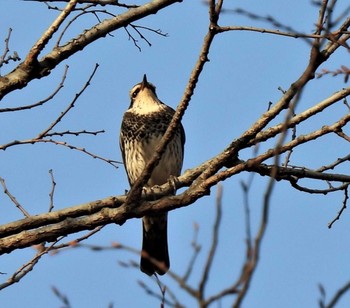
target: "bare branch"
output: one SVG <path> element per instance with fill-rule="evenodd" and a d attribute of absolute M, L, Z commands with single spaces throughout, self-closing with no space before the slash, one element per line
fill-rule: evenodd
<path fill-rule="evenodd" d="M 12 202 L 22 213 L 25 217 L 29 217 L 31 216 L 17 200 L 9 191 L 6 186 L 5 181 L 4 179 L 0 177 L 0 182 L 3 188 L 4 192 L 9 198 Z"/>
<path fill-rule="evenodd" d="M 50 168 L 49 172 L 51 179 L 52 187 L 50 193 L 49 192 L 50 203 L 48 212 L 51 212 L 53 210 L 54 206 L 54 195 L 56 184 L 53 173 L 53 170 L 51 169 Z"/>
<path fill-rule="evenodd" d="M 316 24 L 316 29 L 315 34 L 321 34 L 321 33 L 324 29 L 325 19 L 325 15 L 327 10 L 328 4 L 328 0 L 323 0 L 320 6 L 320 7 L 318 20 Z M 319 48 L 320 44 L 320 40 L 319 39 L 315 39 L 317 40 L 314 40 L 314 46 L 318 48 Z M 331 29 L 327 29 L 328 31 Z"/>
<path fill-rule="evenodd" d="M 350 142 L 350 137 L 347 135 L 341 130 L 334 133 L 336 133 L 336 134 L 348 142 Z"/>
<path fill-rule="evenodd" d="M 204 39 L 203 45 L 198 59 L 192 71 L 187 85 L 183 96 L 178 106 L 171 122 L 157 147 L 157 148 L 151 160 L 149 161 L 138 180 L 134 183 L 128 195 L 127 203 L 131 203 L 138 199 L 141 194 L 142 188 L 149 178 L 153 170 L 157 165 L 169 142 L 170 141 L 188 106 L 191 98 L 193 94 L 200 75 L 203 69 L 205 64 L 208 60 L 208 56 L 210 47 L 216 33 L 213 30 L 211 26 L 210 29 Z"/>
<path fill-rule="evenodd" d="M 88 247 L 92 250 L 98 251 L 102 250 L 106 250 L 106 248 L 98 247 L 96 247 L 92 245 L 85 245 L 81 244 L 81 242 L 89 238 L 100 231 L 104 226 L 100 226 L 98 227 L 97 227 L 93 230 L 78 238 L 67 243 L 60 244 L 60 245 L 55 244 L 57 245 L 52 246 L 51 253 L 53 254 L 57 254 L 59 249 L 60 250 L 63 248 L 73 248 L 84 247 Z M 110 249 L 120 249 L 120 245 L 118 247 L 115 245 L 110 247 Z"/>
<path fill-rule="evenodd" d="M 315 170 L 317 172 L 323 172 L 328 170 L 332 170 L 337 166 L 343 163 L 344 162 L 350 161 L 350 154 L 348 155 L 344 156 L 346 157 L 339 158 L 334 162 L 328 165 L 322 167 Z"/>
<path fill-rule="evenodd" d="M 338 69 L 334 70 L 322 69 L 321 72 L 316 74 L 316 78 L 320 78 L 326 75 L 331 75 L 334 77 L 338 76 L 339 75 L 343 75 L 344 77 L 344 83 L 347 83 L 348 80 L 350 75 L 350 68 L 344 65 L 340 65 L 342 66 Z"/>
<path fill-rule="evenodd" d="M 338 303 L 341 299 L 350 289 L 350 282 L 348 282 L 336 292 L 333 297 L 328 304 L 325 303 L 325 299 L 322 299 L 320 302 L 320 307 L 323 308 L 332 308 L 336 307 Z"/>
<path fill-rule="evenodd" d="M 350 95 L 350 87 L 348 87 L 339 91 L 328 97 L 324 100 L 316 104 L 312 107 L 291 118 L 287 124 L 286 122 L 287 128 L 294 128 L 298 124 L 325 110 L 327 108 Z M 258 133 L 254 139 L 247 144 L 249 145 L 264 141 L 270 138 L 275 136 L 281 132 L 285 124 L 281 123 Z"/>
<path fill-rule="evenodd" d="M 276 168 L 272 168 L 273 173 L 270 179 L 264 195 L 263 207 L 259 229 L 255 238 L 254 245 L 253 245 L 251 254 L 247 255 L 246 262 L 243 268 L 241 278 L 238 280 L 242 283 L 242 287 L 238 293 L 233 305 L 234 308 L 240 308 L 242 302 L 245 297 L 250 286 L 250 283 L 257 267 L 260 256 L 261 245 L 267 228 L 269 215 L 270 205 L 270 200 L 275 182 L 275 172 Z M 278 156 L 276 156 L 275 165 L 273 167 L 278 166 Z"/>
<path fill-rule="evenodd" d="M 64 308 L 71 308 L 71 307 L 68 297 L 60 292 L 59 289 L 54 286 L 51 287 L 51 288 L 53 292 L 60 301 L 64 304 Z M 33 1 L 37 1 L 39 0 L 35 0 Z M 30 0 L 32 1 L 34 0 Z"/>
<path fill-rule="evenodd" d="M 314 170 L 308 169 L 304 167 L 291 167 L 277 166 L 262 164 L 256 166 L 252 166 L 248 168 L 249 171 L 253 171 L 263 176 L 267 176 L 271 177 L 275 171 L 275 180 L 283 180 L 294 181 L 298 179 L 304 179 L 302 178 L 311 179 L 316 179 L 325 181 L 348 182 L 350 178 L 349 176 L 343 174 L 327 173 L 318 170 Z M 272 170 L 275 168 L 277 170 Z"/>
<path fill-rule="evenodd" d="M 5 49 L 3 53 L 0 58 L 0 69 L 4 64 L 8 64 L 11 61 L 19 61 L 21 60 L 19 56 L 15 50 L 12 55 L 7 56 L 10 51 L 9 46 L 10 39 L 12 31 L 12 30 L 10 27 L 7 38 L 5 40 Z M 0 75 L 1 77 L 1 73 Z"/>
<path fill-rule="evenodd" d="M 208 277 L 213 261 L 215 255 L 217 250 L 219 234 L 219 229 L 221 221 L 222 215 L 222 186 L 219 182 L 217 186 L 216 207 L 216 216 L 213 228 L 211 245 L 203 270 L 198 289 L 198 296 L 200 301 L 204 301 L 204 295 L 205 287 L 208 282 Z"/>
<path fill-rule="evenodd" d="M 167 33 L 163 33 L 160 29 L 156 29 L 156 30 L 149 27 L 141 26 L 133 24 L 129 24 L 128 26 L 129 26 L 138 34 L 141 39 L 145 41 L 148 45 L 148 46 L 152 46 L 152 45 L 148 39 L 143 35 L 139 29 L 143 29 L 164 37 L 168 37 L 168 35 Z M 129 28 L 125 27 L 124 28 L 128 35 L 128 39 L 133 41 L 134 46 L 141 52 L 141 48 L 139 44 L 138 45 L 138 40 L 134 37 L 128 29 Z"/>
<path fill-rule="evenodd" d="M 93 153 L 89 151 L 84 148 L 75 146 L 64 141 L 60 141 L 52 139 L 42 139 L 32 138 L 34 139 L 22 140 L 16 140 L 6 144 L 0 146 L 0 150 L 5 150 L 10 147 L 14 146 L 27 144 L 44 143 L 51 143 L 57 145 L 66 147 L 72 150 L 75 150 L 83 153 L 95 159 L 101 160 L 109 164 L 115 168 L 119 168 L 119 165 L 123 163 L 122 162 L 110 159 L 108 159 Z M 85 133 L 83 132 L 74 132 L 70 134 L 79 135 Z M 65 136 L 65 133 L 51 133 L 62 136 L 64 134 Z M 94 134 L 98 132 L 86 132 L 87 134 L 91 134 L 96 135 Z"/>
<path fill-rule="evenodd" d="M 143 29 L 157 34 L 164 37 L 167 37 L 168 35 L 167 33 L 163 33 L 160 29 L 156 30 L 153 29 L 148 27 L 135 25 L 133 24 L 128 25 L 133 28 L 140 37 L 143 40 L 151 47 L 152 45 L 148 39 L 143 35 L 139 29 Z M 131 38 L 133 41 L 135 46 L 141 51 L 141 49 L 137 43 L 138 41 L 131 35 L 129 31 L 125 28 L 129 36 L 129 40 Z"/>
<path fill-rule="evenodd" d="M 55 43 L 56 48 L 59 48 L 59 46 L 64 35 L 70 26 L 82 16 L 88 14 L 93 14 L 97 19 L 99 23 L 101 23 L 100 19 L 98 17 L 97 13 L 100 12 L 101 12 L 110 16 L 115 17 L 115 15 L 106 11 L 98 10 L 94 10 L 90 11 L 86 9 L 88 8 L 84 8 L 80 14 L 78 14 L 72 18 L 62 30 L 57 40 L 56 45 Z"/>
<path fill-rule="evenodd" d="M 0 226 L 0 255 L 14 250 L 49 241 L 56 241 L 49 247 L 53 253 L 79 247 L 97 251 L 105 249 L 126 249 L 140 256 L 140 251 L 118 243 L 107 246 L 86 244 L 82 242 L 99 231 L 107 224 L 122 224 L 129 219 L 171 210 L 189 205 L 210 192 L 213 185 L 218 185 L 217 210 L 213 228 L 211 245 L 197 289 L 191 286 L 188 281 L 201 247 L 197 242 L 198 228 L 194 230 L 193 255 L 182 277 L 170 271 L 169 275 L 186 292 L 198 301 L 200 307 L 206 307 L 228 295 L 236 294 L 234 307 L 240 307 L 248 291 L 260 258 L 262 244 L 268 224 L 271 197 L 276 181 L 287 181 L 296 189 L 309 193 L 328 193 L 344 190 L 343 205 L 336 217 L 329 223 L 329 227 L 340 218 L 347 205 L 350 175 L 332 172 L 326 172 L 337 167 L 337 172 L 349 161 L 349 155 L 337 159 L 333 157 L 328 160 L 326 165 L 314 170 L 304 166 L 292 166 L 292 154 L 302 145 L 330 134 L 339 142 L 350 141 L 345 129 L 350 120 L 349 107 L 345 99 L 350 93 L 350 88 L 343 89 L 299 114 L 294 112 L 306 85 L 317 76 L 317 71 L 333 54 L 340 47 L 348 49 L 350 19 L 348 18 L 334 31 L 333 11 L 336 0 L 325 0 L 321 2 L 315 33 L 308 34 L 300 33 L 269 16 L 265 17 L 250 15 L 253 19 L 262 19 L 281 29 L 273 30 L 253 27 L 219 26 L 218 21 L 223 10 L 223 0 L 208 0 L 210 24 L 197 61 L 194 66 L 184 93 L 169 127 L 150 162 L 127 196 L 116 196 L 54 211 L 55 178 L 50 170 L 52 187 L 49 194 L 50 202 L 48 213 L 32 216 Z M 208 58 L 209 52 L 215 37 L 221 32 L 240 30 L 303 38 L 311 45 L 309 62 L 299 78 L 286 90 L 280 88 L 281 96 L 277 103 L 273 105 L 244 132 L 214 157 L 194 168 L 187 171 L 176 180 L 177 188 L 185 188 L 178 196 L 173 196 L 173 186 L 168 183 L 152 189 L 151 195 L 142 193 L 142 188 L 161 158 L 167 145 L 185 113 Z M 0 99 L 12 90 L 22 88 L 33 79 L 46 76 L 60 63 L 96 40 L 105 36 L 112 31 L 123 27 L 139 49 L 137 38 L 151 44 L 144 34 L 144 29 L 166 37 L 161 31 L 133 24 L 135 20 L 142 18 L 178 1 L 170 0 L 155 0 L 141 6 L 123 6 L 130 10 L 118 15 L 94 8 L 99 5 L 122 6 L 116 0 L 112 3 L 108 0 L 58 0 L 67 5 L 60 15 L 33 47 L 25 61 L 5 77 L 0 77 Z M 222 290 L 206 298 L 205 292 L 218 243 L 221 214 L 221 189 L 220 182 L 245 171 L 250 172 L 247 183 L 242 183 L 245 196 L 246 230 L 246 257 L 238 279 Z M 53 132 L 59 122 L 71 111 L 78 99 L 89 85 L 97 69 L 97 65 L 88 80 L 69 105 L 51 124 L 34 138 L 26 140 L 15 140 L 0 147 L 0 151 L 15 145 L 49 143 L 66 147 L 105 161 L 116 167 L 119 162 L 101 157 L 59 139 L 65 136 L 96 135 L 105 131 L 71 130 Z M 264 196 L 260 221 L 255 238 L 252 234 L 248 196 L 253 177 L 256 173 L 270 178 Z M 297 135 L 298 124 L 305 123 L 310 119 L 343 99 L 347 108 L 344 116 L 303 135 Z M 73 23 L 86 14 L 94 14 L 99 23 L 64 44 L 62 37 Z M 157 280 L 160 292 L 154 292 L 147 284 L 139 283 L 144 290 L 161 301 L 160 305 L 182 306 L 168 287 Z M 253 152 L 252 158 L 245 161 L 237 158 L 242 150 L 252 147 L 257 151 L 259 143 L 266 141 L 273 142 L 277 140 L 276 146 L 265 145 L 263 153 Z M 57 241 L 63 236 L 85 230 L 92 230 L 72 241 L 57 245 Z M 325 189 L 313 189 L 299 185 L 302 179 L 309 179 L 329 186 Z M 55 48 L 39 60 L 38 57 L 51 40 L 55 33 L 59 38 Z M 0 110 L 2 112 L 29 109 L 43 104 L 54 96 L 58 89 L 49 98 L 31 105 Z M 349 77 L 348 68 L 344 66 L 332 73 Z M 121 263 L 125 267 L 139 268 L 133 260 Z M 99 17 L 105 13 L 112 18 L 101 21 Z M 280 155 L 287 153 L 284 163 L 280 163 Z M 292 130 L 292 140 L 287 140 L 287 135 Z M 275 161 L 271 164 L 264 164 L 270 159 Z M 76 14 L 68 20 L 74 10 Z M 8 190 L 3 182 L 4 191 Z M 331 70 L 322 72 L 330 74 Z M 248 16 L 248 12 L 240 11 Z M 60 85 L 64 82 L 65 74 Z"/>
<path fill-rule="evenodd" d="M 121 3 L 117 0 L 78 0 L 77 3 L 78 4 L 89 4 L 105 6 L 108 5 L 112 6 L 116 6 L 126 8 L 135 8 L 139 7 L 139 5 L 133 4 L 129 4 Z M 45 2 L 69 2 L 69 0 L 23 0 L 26 1 Z"/>
<path fill-rule="evenodd" d="M 198 237 L 199 225 L 196 223 L 194 223 L 194 230 L 193 239 L 191 243 L 191 245 L 193 249 L 193 253 L 188 263 L 187 269 L 184 274 L 182 278 L 182 279 L 186 283 L 189 278 L 191 274 L 198 256 L 201 249 L 201 245 L 199 244 L 198 243 Z"/>
<path fill-rule="evenodd" d="M 340 219 L 340 217 L 345 209 L 347 208 L 347 202 L 349 198 L 348 194 L 348 190 L 349 184 L 347 184 L 344 188 L 344 196 L 343 205 L 342 207 L 335 218 L 328 224 L 328 228 L 332 228 L 333 224 L 338 220 Z"/>
<path fill-rule="evenodd" d="M 97 70 L 99 66 L 98 64 L 95 64 L 95 66 L 92 72 L 87 81 L 80 91 L 77 93 L 76 93 L 75 97 L 69 105 L 60 115 L 50 126 L 38 135 L 35 139 L 41 139 L 45 137 L 62 119 L 74 106 L 74 105 L 79 98 L 84 92 L 89 85 Z"/>
<path fill-rule="evenodd" d="M 36 43 L 31 49 L 28 54 L 24 62 L 24 65 L 29 67 L 34 65 L 33 64 L 37 61 L 37 58 L 41 52 L 45 47 L 53 35 L 58 29 L 63 22 L 75 7 L 77 3 L 77 0 L 70 0 L 66 7 L 57 18 L 51 25 L 48 30 L 44 33 Z"/>
<path fill-rule="evenodd" d="M 7 55 L 10 50 L 9 47 L 9 43 L 12 31 L 12 30 L 10 27 L 8 33 L 6 40 L 5 38 L 5 49 L 3 54 L 0 59 L 0 69 L 5 62 L 6 65 L 5 60 L 5 59 Z"/>
<path fill-rule="evenodd" d="M 46 98 L 45 99 L 35 103 L 29 105 L 16 107 L 12 108 L 4 108 L 0 109 L 0 113 L 5 112 L 12 112 L 26 110 L 34 108 L 40 106 L 53 99 L 60 90 L 64 87 L 64 83 L 66 78 L 69 67 L 70 66 L 66 65 L 65 68 L 61 81 L 56 89 Z"/>
<path fill-rule="evenodd" d="M 0 284 L 0 290 L 4 289 L 9 286 L 20 281 L 21 279 L 34 269 L 34 268 L 38 263 L 43 255 L 47 254 L 55 244 L 63 238 L 63 237 L 58 238 L 60 239 L 55 240 L 53 244 L 52 243 L 49 247 L 45 247 L 44 244 L 40 244 L 35 247 L 38 251 L 36 255 L 28 262 L 22 266 L 4 283 Z"/>
<path fill-rule="evenodd" d="M 161 301 L 160 307 L 169 307 L 184 308 L 186 307 L 179 303 L 177 299 L 173 293 L 169 293 L 168 289 L 160 282 L 157 276 L 155 278 L 160 290 L 161 290 L 161 295 L 151 289 L 148 284 L 147 284 L 140 280 L 137 281 L 140 287 L 144 290 L 146 294 L 155 298 Z M 165 290 L 171 297 L 173 301 L 172 302 L 165 298 Z"/>
<path fill-rule="evenodd" d="M 89 131 L 84 130 L 80 131 L 71 131 L 57 132 L 49 133 L 45 134 L 45 137 L 61 136 L 71 135 L 76 136 L 83 135 L 91 135 L 95 136 L 102 133 L 106 133 L 105 132 L 104 130 L 93 131 Z"/>
<path fill-rule="evenodd" d="M 113 18 L 105 20 L 86 31 L 59 48 L 55 48 L 36 62 L 34 61 L 48 40 L 60 24 L 65 18 L 68 11 L 72 9 L 77 0 L 67 5 L 66 10 L 58 18 L 46 32 L 43 38 L 34 45 L 31 52 L 27 57 L 24 63 L 20 64 L 15 70 L 0 79 L 0 100 L 8 93 L 16 89 L 20 89 L 27 85 L 27 83 L 34 79 L 46 76 L 61 62 L 87 46 L 96 40 L 104 37 L 109 33 L 115 30 L 123 27 L 139 19 L 149 15 L 154 14 L 160 10 L 181 0 L 155 0 L 138 7 L 131 9 Z"/>
<path fill-rule="evenodd" d="M 134 46 L 141 52 L 141 48 L 138 44 L 138 43 L 137 39 L 134 38 L 132 34 L 131 34 L 127 28 L 128 27 L 124 27 L 124 29 L 127 33 L 128 35 L 128 39 L 133 41 Z"/>
<path fill-rule="evenodd" d="M 222 33 L 230 31 L 241 31 L 258 32 L 264 34 L 269 34 L 288 37 L 295 38 L 311 39 L 320 38 L 327 38 L 328 40 L 328 35 L 320 35 L 303 33 L 289 32 L 282 31 L 278 29 L 274 30 L 275 29 L 269 29 L 256 27 L 248 26 L 221 26 L 217 28 L 218 33 Z M 307 42 L 310 43 L 309 39 Z"/>
<path fill-rule="evenodd" d="M 252 185 L 252 183 L 255 173 L 251 173 L 249 177 L 248 183 L 242 182 L 241 181 L 241 185 L 243 192 L 244 201 L 243 205 L 244 207 L 245 221 L 246 241 L 246 257 L 249 258 L 247 257 L 251 254 L 252 248 L 252 240 L 251 227 L 250 210 L 249 195 L 249 191 Z"/>

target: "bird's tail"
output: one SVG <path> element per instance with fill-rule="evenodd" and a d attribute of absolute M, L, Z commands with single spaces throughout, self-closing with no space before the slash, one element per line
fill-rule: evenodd
<path fill-rule="evenodd" d="M 165 274 L 168 270 L 170 266 L 169 256 L 168 252 L 167 233 L 167 213 L 158 215 L 150 216 L 144 216 L 142 220 L 143 224 L 143 239 L 141 259 L 140 263 L 140 267 L 141 271 L 151 276 L 156 272 L 160 275 Z"/>

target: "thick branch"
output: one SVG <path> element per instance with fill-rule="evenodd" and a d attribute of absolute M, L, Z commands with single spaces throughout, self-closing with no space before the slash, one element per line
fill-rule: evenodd
<path fill-rule="evenodd" d="M 208 181 L 201 186 L 192 186 L 180 195 L 167 197 L 162 198 L 162 196 L 172 194 L 173 188 L 171 184 L 166 184 L 158 188 L 151 189 L 154 193 L 153 198 L 161 198 L 155 201 L 146 201 L 142 203 L 125 205 L 126 197 L 122 196 L 111 197 L 64 209 L 34 216 L 13 222 L 0 226 L 0 254 L 8 253 L 16 249 L 30 246 L 41 242 L 54 240 L 59 236 L 70 234 L 80 231 L 90 229 L 103 225 L 112 223 L 123 224 L 127 219 L 138 218 L 150 213 L 173 210 L 193 203 L 197 200 L 205 195 L 210 188 L 218 182 Z M 329 178 L 333 181 L 345 182 L 350 182 L 350 176 L 333 174 L 333 175 L 306 170 L 302 170 L 291 168 L 282 169 L 286 172 L 289 172 L 291 175 L 322 179 Z M 199 167 L 189 170 L 182 176 L 178 178 L 178 183 L 179 187 L 189 186 L 195 177 L 208 167 L 210 160 Z M 235 167 L 235 174 L 243 171 L 248 170 L 248 166 L 244 161 Z M 262 170 L 269 167 L 262 166 Z M 146 200 L 147 195 L 141 200 Z"/>

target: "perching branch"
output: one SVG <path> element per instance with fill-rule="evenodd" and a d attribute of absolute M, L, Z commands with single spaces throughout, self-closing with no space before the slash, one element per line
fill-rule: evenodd
<path fill-rule="evenodd" d="M 340 218 L 348 203 L 348 187 L 350 183 L 350 176 L 338 170 L 349 161 L 349 155 L 342 153 L 340 158 L 330 157 L 324 165 L 311 169 L 307 164 L 292 166 L 293 155 L 302 145 L 329 135 L 342 142 L 349 142 L 349 135 L 346 131 L 350 120 L 349 107 L 345 100 L 350 93 L 350 88 L 344 88 L 301 112 L 295 108 L 301 98 L 306 85 L 313 81 L 315 77 L 332 73 L 345 75 L 345 82 L 349 75 L 346 65 L 332 72 L 323 70 L 321 66 L 339 49 L 348 50 L 350 18 L 346 17 L 336 30 L 334 26 L 340 21 L 332 13 L 336 1 L 322 1 L 314 33 L 301 33 L 269 16 L 263 17 L 243 11 L 239 12 L 253 19 L 265 20 L 278 29 L 266 29 L 254 27 L 230 26 L 221 26 L 218 22 L 223 9 L 223 0 L 209 0 L 209 29 L 204 39 L 197 61 L 194 65 L 185 90 L 172 121 L 152 159 L 127 196 L 115 196 L 54 211 L 54 205 L 55 179 L 50 172 L 52 186 L 49 194 L 50 202 L 48 211 L 31 217 L 8 191 L 2 179 L 3 191 L 27 218 L 0 225 L 0 254 L 9 253 L 15 250 L 47 242 L 54 242 L 48 248 L 41 246 L 45 252 L 82 247 L 99 252 L 101 246 L 81 243 L 96 233 L 107 224 L 122 224 L 127 220 L 188 206 L 211 192 L 212 187 L 227 179 L 244 172 L 249 172 L 251 180 L 256 173 L 269 178 L 263 201 L 261 220 L 254 238 L 250 224 L 248 195 L 250 183 L 244 185 L 246 196 L 246 215 L 247 253 L 240 275 L 232 284 L 213 295 L 207 296 L 205 292 L 217 247 L 221 217 L 221 194 L 218 190 L 217 212 L 211 245 L 197 288 L 189 285 L 189 278 L 200 249 L 195 237 L 193 247 L 193 256 L 182 276 L 169 271 L 169 275 L 184 290 L 199 302 L 201 307 L 206 307 L 228 295 L 235 295 L 234 307 L 240 307 L 248 291 L 260 258 L 262 242 L 267 230 L 272 192 L 277 181 L 286 181 L 295 189 L 311 194 L 344 191 L 343 204 L 337 216 L 330 222 L 329 227 Z M 152 188 L 152 195 L 142 193 L 143 187 L 162 156 L 189 104 L 205 66 L 215 38 L 222 33 L 238 30 L 258 32 L 287 37 L 302 38 L 310 44 L 309 62 L 296 80 L 281 95 L 280 99 L 274 104 L 247 129 L 229 143 L 223 151 L 218 151 L 214 157 L 187 171 L 176 180 L 177 188 L 184 188 L 177 196 L 173 196 L 174 186 L 167 184 Z M 154 0 L 141 6 L 121 4 L 117 1 L 101 0 L 62 0 L 58 2 L 67 4 L 54 22 L 31 49 L 24 62 L 4 77 L 0 77 L 0 99 L 15 89 L 21 89 L 34 79 L 49 75 L 56 66 L 97 40 L 117 29 L 124 28 L 137 47 L 137 39 L 126 29 L 129 25 L 143 41 L 152 45 L 140 30 L 149 30 L 159 35 L 164 35 L 161 31 L 141 26 L 137 26 L 132 23 L 180 0 Z M 15 140 L 0 146 L 0 151 L 16 145 L 40 143 L 51 143 L 79 151 L 117 167 L 119 162 L 101 157 L 81 148 L 60 140 L 63 136 L 96 135 L 105 131 L 71 130 L 53 131 L 57 125 L 70 111 L 89 85 L 96 71 L 97 65 L 83 87 L 75 96 L 65 110 L 33 139 Z M 306 124 L 318 114 L 326 112 L 341 101 L 345 102 L 344 114 L 330 123 L 323 123 L 301 136 L 297 128 L 301 124 Z M 69 26 L 83 15 L 92 13 L 96 16 L 97 24 L 67 42 L 63 42 L 63 35 L 67 36 Z M 160 299 L 161 305 L 168 304 L 181 305 L 171 290 L 158 280 L 161 294 L 152 294 Z M 34 104 L 18 107 L 0 109 L 0 113 L 30 109 L 44 104 L 53 98 L 64 85 L 67 68 L 58 87 L 48 98 Z M 40 258 L 39 254 L 14 276 L 10 283 L 16 282 L 34 267 Z M 124 7 L 126 11 L 117 15 L 93 8 L 98 5 Z M 255 152 L 249 157 L 242 160 L 237 157 L 247 148 L 255 148 L 264 142 L 263 153 Z M 57 241 L 67 235 L 86 230 L 92 230 L 74 240 L 58 245 Z M 0 60 L 0 65 L 7 62 L 9 49 L 6 41 L 5 51 Z M 59 38 L 53 49 L 42 55 L 55 36 Z M 315 189 L 311 187 L 314 182 L 325 184 L 325 189 Z M 284 164 L 280 162 L 280 154 L 289 153 Z M 108 249 L 128 248 L 118 243 Z M 110 18 L 101 22 L 100 13 Z M 153 292 L 147 285 L 142 285 L 146 292 Z M 292 130 L 292 139 L 287 141 L 287 135 Z M 129 250 L 140 255 L 139 250 Z M 130 266 L 139 267 L 131 261 Z M 166 295 L 170 296 L 172 300 L 168 302 Z"/>

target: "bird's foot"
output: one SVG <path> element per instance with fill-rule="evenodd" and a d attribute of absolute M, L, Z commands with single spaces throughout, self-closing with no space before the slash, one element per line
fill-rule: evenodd
<path fill-rule="evenodd" d="M 175 195 L 178 188 L 179 184 L 178 178 L 172 175 L 171 174 L 168 180 L 168 182 L 173 191 L 174 196 Z"/>

